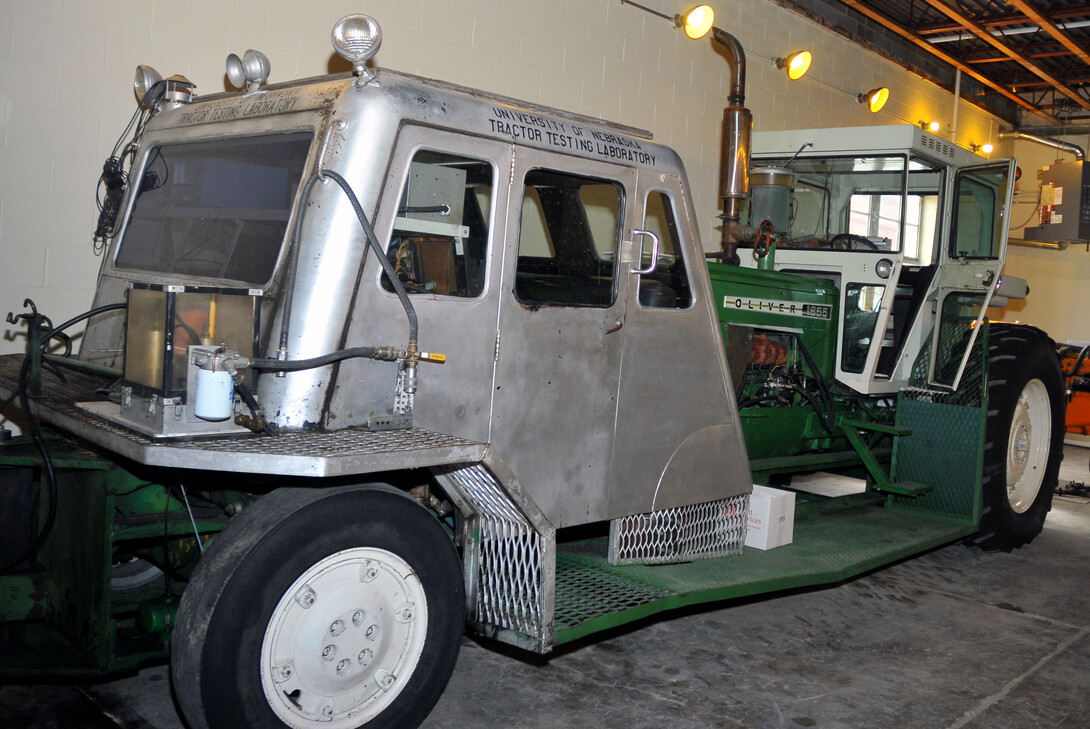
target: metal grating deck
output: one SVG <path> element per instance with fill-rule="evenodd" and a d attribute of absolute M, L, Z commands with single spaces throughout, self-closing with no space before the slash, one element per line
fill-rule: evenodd
<path fill-rule="evenodd" d="M 173 441 L 153 440 L 77 408 L 75 403 L 105 399 L 94 391 L 108 384 L 107 380 L 71 371 L 64 371 L 65 382 L 49 371 L 43 371 L 41 400 L 31 402 L 32 413 L 44 422 L 104 449 L 144 464 L 178 468 L 319 477 L 373 473 L 387 470 L 478 462 L 485 456 L 486 444 L 415 428 L 391 431 L 369 431 L 359 427 L 333 431 L 290 432 L 277 438 L 261 435 L 248 435 Z M 0 355 L 0 397 L 7 397 L 17 386 L 23 355 Z"/>
<path fill-rule="evenodd" d="M 682 564 L 647 566 L 608 566 L 604 554 L 594 554 L 583 548 L 576 555 L 557 546 L 556 645 L 567 643 L 603 629 L 622 625 L 669 609 L 784 590 L 839 582 L 892 562 L 967 536 L 976 529 L 942 519 L 897 512 L 883 507 L 884 496 L 870 494 L 798 504 L 793 544 L 766 551 L 746 547 L 745 554 Z"/>

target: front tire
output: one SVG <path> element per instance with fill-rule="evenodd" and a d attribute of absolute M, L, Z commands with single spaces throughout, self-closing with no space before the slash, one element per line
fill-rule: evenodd
<path fill-rule="evenodd" d="M 446 685 L 456 659 L 464 621 L 463 585 L 458 555 L 442 526 L 414 500 L 389 487 L 371 485 L 325 489 L 280 489 L 259 500 L 232 521 L 201 560 L 179 606 L 172 656 L 172 677 L 181 710 L 195 729 L 335 729 L 415 727 L 424 720 Z"/>
<path fill-rule="evenodd" d="M 1053 341 L 1041 330 L 1028 326 L 991 323 L 989 331 L 988 415 L 985 440 L 982 515 L 979 532 L 972 541 L 983 549 L 1009 551 L 1027 544 L 1039 534 L 1050 509 L 1063 453 L 1065 402 L 1063 379 Z"/>

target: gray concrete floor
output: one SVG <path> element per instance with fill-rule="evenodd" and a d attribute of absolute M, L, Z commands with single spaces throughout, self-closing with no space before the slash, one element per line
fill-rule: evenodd
<path fill-rule="evenodd" d="M 1040 538 L 1014 554 L 987 554 L 956 544 L 830 589 L 730 604 L 655 620 L 566 649 L 544 661 L 465 638 L 453 679 L 423 729 L 599 727 L 633 729 L 748 729 L 814 727 L 825 729 L 1028 729 L 1090 726 L 1090 584 L 1086 566 L 1090 557 L 1090 498 L 1058 497 Z M 126 679 L 90 686 L 0 686 L 0 726 L 30 728 L 181 729 L 165 667 L 152 667 Z M 1068 446 L 1060 482 L 1090 482 L 1087 450 Z"/>

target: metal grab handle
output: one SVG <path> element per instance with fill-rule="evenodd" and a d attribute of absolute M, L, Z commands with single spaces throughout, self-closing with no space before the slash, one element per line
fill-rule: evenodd
<path fill-rule="evenodd" d="M 660 240 L 656 234 L 650 231 L 638 229 L 634 229 L 632 232 L 634 236 L 646 236 L 651 238 L 653 243 L 651 259 L 651 262 L 648 268 L 644 269 L 633 268 L 630 273 L 642 275 L 649 274 L 655 271 L 658 259 Z M 642 261 L 642 244 L 640 250 L 640 257 Z"/>

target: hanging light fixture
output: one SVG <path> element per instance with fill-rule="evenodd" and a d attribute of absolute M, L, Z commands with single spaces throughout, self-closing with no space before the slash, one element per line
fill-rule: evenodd
<path fill-rule="evenodd" d="M 889 89 L 886 87 L 879 87 L 858 95 L 857 101 L 862 104 L 867 104 L 868 108 L 871 113 L 876 113 L 882 109 L 888 100 L 889 96 Z"/>
<path fill-rule="evenodd" d="M 806 50 L 796 52 L 784 58 L 776 58 L 775 61 L 777 68 L 782 69 L 786 68 L 788 77 L 792 80 L 797 80 L 806 74 L 812 62 L 812 56 L 811 52 Z"/>
<path fill-rule="evenodd" d="M 710 31 L 714 23 L 714 11 L 708 4 L 695 6 L 683 14 L 676 15 L 674 19 L 675 25 L 682 28 L 688 37 L 695 40 L 703 37 Z"/>

